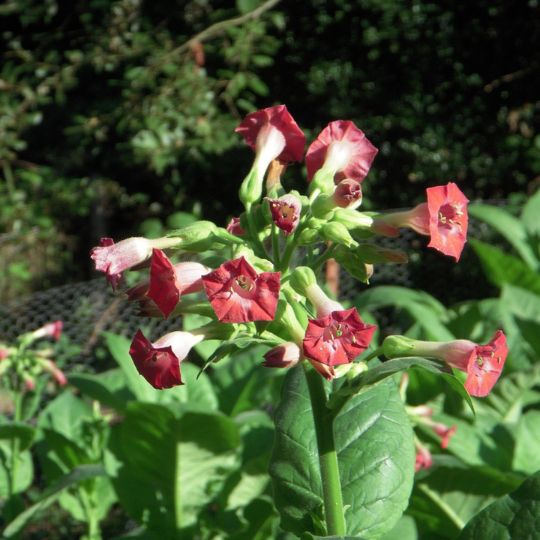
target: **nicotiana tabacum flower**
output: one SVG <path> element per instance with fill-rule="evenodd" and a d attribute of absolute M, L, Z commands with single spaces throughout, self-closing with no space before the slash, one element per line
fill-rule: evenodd
<path fill-rule="evenodd" d="M 480 345 L 468 340 L 457 340 L 446 342 L 433 342 L 413 340 L 404 336 L 388 336 L 383 343 L 383 353 L 389 358 L 413 356 L 420 356 L 438 359 L 457 369 L 466 373 L 465 389 L 471 396 L 482 397 L 488 395 L 497 381 L 503 369 L 508 353 L 506 338 L 502 330 L 497 330 L 490 342 L 485 345 Z"/>
<path fill-rule="evenodd" d="M 246 232 L 241 225 L 239 217 L 232 217 L 226 228 L 227 232 L 228 232 L 236 236 L 243 236 L 247 233 Z"/>
<path fill-rule="evenodd" d="M 258 274 L 243 256 L 225 263 L 202 278 L 206 293 L 219 321 L 231 323 L 240 323 L 254 321 L 273 321 L 277 305 L 280 287 L 280 272 L 263 272 Z"/>
<path fill-rule="evenodd" d="M 141 237 L 132 237 L 116 243 L 110 238 L 101 238 L 100 246 L 92 248 L 90 255 L 94 262 L 96 270 L 100 271 L 105 273 L 114 290 L 118 285 L 122 278 L 122 273 L 127 270 L 147 261 L 151 257 L 153 248 L 157 248 L 164 249 L 175 246 L 179 243 L 179 239 L 166 237 L 152 240 Z"/>
<path fill-rule="evenodd" d="M 204 339 L 204 335 L 197 335 L 190 332 L 176 331 L 165 335 L 153 343 L 148 340 L 139 329 L 133 339 L 129 352 L 139 373 L 156 389 L 170 388 L 183 383 L 181 376 L 180 364 L 188 355 L 192 347 Z"/>
<path fill-rule="evenodd" d="M 347 178 L 339 182 L 335 189 L 333 196 L 333 199 L 337 207 L 354 209 L 361 205 L 362 201 L 362 191 L 360 182 L 349 178 Z"/>
<path fill-rule="evenodd" d="M 385 214 L 377 217 L 374 221 L 373 230 L 392 237 L 399 233 L 396 229 L 404 227 L 410 228 L 420 234 L 430 236 L 428 247 L 432 247 L 446 255 L 453 256 L 458 262 L 467 239 L 468 217 L 467 208 L 468 200 L 455 183 L 448 183 L 447 185 L 431 187 L 426 190 L 427 202 L 419 205 L 410 210 Z"/>
<path fill-rule="evenodd" d="M 329 123 L 326 127 L 310 145 L 306 155 L 306 164 L 308 176 L 308 181 L 313 181 L 316 174 L 321 177 L 322 182 L 320 187 L 328 186 L 327 178 L 337 183 L 346 178 L 362 182 L 367 175 L 378 150 L 367 138 L 364 133 L 350 121 L 337 120 Z"/>
<path fill-rule="evenodd" d="M 333 366 L 352 362 L 358 356 L 368 347 L 377 326 L 364 323 L 355 308 L 334 312 L 321 318 L 309 320 L 303 344 L 303 350 L 305 356 L 321 363 Z"/>
<path fill-rule="evenodd" d="M 295 231 L 299 223 L 301 210 L 301 202 L 295 195 L 287 194 L 277 199 L 267 199 L 270 209 L 272 215 L 272 219 L 276 226 L 283 231 L 286 237 Z"/>

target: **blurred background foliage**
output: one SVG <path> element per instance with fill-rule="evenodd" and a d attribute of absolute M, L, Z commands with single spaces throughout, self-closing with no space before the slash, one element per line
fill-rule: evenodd
<path fill-rule="evenodd" d="M 90 274 L 87 252 L 100 236 L 159 235 L 164 226 L 180 226 L 190 213 L 222 222 L 239 211 L 236 190 L 252 159 L 232 130 L 248 111 L 284 102 L 311 140 L 328 121 L 338 118 L 354 120 L 381 151 L 365 184 L 366 207 L 383 209 L 417 204 L 428 186 L 455 179 L 470 198 L 522 200 L 537 189 L 540 179 L 540 78 L 540 23 L 537 0 L 456 2 L 420 0 L 299 0 L 292 2 L 245 0 L 159 0 L 6 0 L 0 7 L 1 44 L 0 93 L 0 300 L 49 286 L 87 278 Z M 301 167 L 293 167 L 290 176 L 296 183 L 305 180 Z"/>

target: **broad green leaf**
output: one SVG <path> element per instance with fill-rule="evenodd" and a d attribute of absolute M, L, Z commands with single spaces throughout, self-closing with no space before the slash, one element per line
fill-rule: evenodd
<path fill-rule="evenodd" d="M 498 298 L 483 299 L 485 300 L 463 302 L 455 306 L 448 310 L 448 319 L 447 326 L 452 333 L 459 339 L 466 338 L 479 343 L 492 335 L 496 329 L 500 328 L 502 319 L 503 305 Z"/>
<path fill-rule="evenodd" d="M 410 506 L 407 511 L 414 518 L 421 533 L 421 538 L 439 537 L 454 540 L 468 520 L 497 497 L 515 488 L 521 481 L 514 475 L 509 475 L 490 468 L 482 467 L 448 467 L 435 465 L 425 478 L 416 482 Z"/>
<path fill-rule="evenodd" d="M 381 538 L 381 540 L 419 540 L 418 531 L 414 520 L 411 516 L 405 515 L 400 518 L 400 519 L 394 528 L 388 533 Z"/>
<path fill-rule="evenodd" d="M 469 214 L 491 226 L 509 242 L 527 265 L 534 270 L 538 268 L 539 261 L 536 256 L 528 241 L 527 232 L 522 222 L 507 211 L 498 207 L 478 203 L 469 205 L 468 210 Z"/>
<path fill-rule="evenodd" d="M 44 510 L 54 502 L 59 496 L 62 491 L 85 480 L 105 475 L 104 469 L 99 465 L 81 465 L 62 478 L 45 490 L 45 492 L 39 497 L 38 501 L 28 508 L 7 525 L 3 532 L 3 538 L 10 538 L 15 536 L 24 529 L 26 525 L 34 516 L 37 513 Z"/>
<path fill-rule="evenodd" d="M 111 473 L 118 499 L 129 515 L 153 531 L 161 531 L 164 535 L 180 534 L 180 530 L 195 524 L 202 508 L 220 491 L 227 476 L 235 467 L 237 463 L 235 452 L 240 443 L 238 429 L 233 421 L 217 413 L 185 412 L 179 419 L 167 408 L 161 405 L 145 403 L 129 403 L 124 421 L 113 428 L 110 445 L 118 462 Z"/>
<path fill-rule="evenodd" d="M 515 491 L 502 497 L 471 519 L 457 540 L 518 540 L 535 539 L 540 537 L 540 472 L 530 477 Z"/>
<path fill-rule="evenodd" d="M 519 259 L 511 255 L 507 254 L 498 248 L 477 240 L 471 238 L 470 242 L 480 260 L 488 279 L 497 286 L 501 287 L 506 283 L 522 287 L 536 294 L 540 294 L 540 275 L 529 267 Z"/>
<path fill-rule="evenodd" d="M 90 374 L 73 374 L 69 376 L 69 383 L 74 386 L 84 395 L 94 400 L 98 401 L 105 406 L 121 411 L 125 408 L 126 401 L 120 397 L 117 393 L 112 392 L 106 385 L 102 376 Z"/>
<path fill-rule="evenodd" d="M 20 493 L 27 489 L 32 483 L 34 475 L 34 468 L 31 452 L 27 450 L 19 453 L 17 471 L 14 481 L 13 493 Z M 5 499 L 9 493 L 11 454 L 11 443 L 3 440 L 0 444 L 0 497 Z"/>
<path fill-rule="evenodd" d="M 335 420 L 334 429 L 348 534 L 367 538 L 376 538 L 392 529 L 406 507 L 413 481 L 414 457 L 413 433 L 394 382 L 388 379 L 350 399 Z M 281 527 L 298 535 L 308 532 L 316 534 L 324 533 L 319 526 L 323 517 L 321 476 L 315 428 L 304 368 L 299 366 L 289 371 L 284 383 L 282 398 L 275 415 L 276 435 L 270 470 L 274 487 L 275 503 L 281 515 Z"/>
<path fill-rule="evenodd" d="M 66 391 L 59 395 L 44 408 L 38 419 L 38 427 L 60 433 L 69 439 L 78 442 L 81 434 L 81 427 L 84 420 L 91 416 L 91 409 L 89 405 L 82 400 L 76 397 L 70 392 Z"/>
<path fill-rule="evenodd" d="M 378 286 L 362 292 L 355 299 L 353 303 L 360 311 L 378 309 L 386 307 L 399 308 L 407 312 L 413 319 L 421 325 L 426 337 L 430 339 L 445 341 L 454 339 L 453 335 L 441 321 L 446 317 L 446 308 L 430 295 L 422 291 L 416 291 L 397 286 Z"/>
<path fill-rule="evenodd" d="M 529 198 L 524 207 L 521 215 L 521 219 L 526 229 L 531 236 L 540 237 L 540 190 L 538 190 L 533 196 Z"/>
<path fill-rule="evenodd" d="M 36 436 L 36 429 L 29 425 L 21 422 L 8 422 L 6 423 L 0 424 L 0 440 L 13 440 L 15 439 L 19 441 L 19 451 L 24 451 L 31 446 Z"/>
<path fill-rule="evenodd" d="M 522 472 L 529 474 L 540 470 L 540 450 L 539 446 L 540 440 L 540 411 L 532 410 L 522 416 L 517 426 L 516 435 L 516 443 L 514 453 L 513 469 Z"/>

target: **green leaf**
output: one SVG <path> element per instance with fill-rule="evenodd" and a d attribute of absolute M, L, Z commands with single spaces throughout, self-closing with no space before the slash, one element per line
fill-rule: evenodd
<path fill-rule="evenodd" d="M 356 297 L 353 303 L 361 310 L 372 310 L 386 307 L 401 308 L 411 316 L 413 320 L 419 323 L 428 339 L 447 341 L 454 339 L 454 335 L 440 321 L 446 317 L 446 308 L 433 297 L 424 292 L 411 290 L 403 287 L 393 286 L 378 286 L 365 291 Z"/>
<path fill-rule="evenodd" d="M 517 426 L 516 435 L 516 442 L 514 452 L 513 469 L 522 472 L 529 474 L 540 470 L 540 453 L 539 449 L 540 433 L 540 411 L 532 410 L 522 416 Z"/>
<path fill-rule="evenodd" d="M 221 488 L 229 472 L 234 469 L 237 462 L 235 451 L 240 443 L 238 428 L 232 420 L 215 413 L 186 412 L 179 419 L 167 408 L 161 405 L 144 403 L 129 403 L 123 423 L 113 428 L 110 445 L 118 463 L 111 475 L 119 501 L 131 517 L 142 523 L 146 523 L 150 530 L 159 531 L 168 536 L 194 524 L 201 510 Z"/>
<path fill-rule="evenodd" d="M 515 491 L 501 498 L 486 508 L 473 518 L 463 530 L 458 540 L 507 540 L 534 539 L 540 537 L 540 472 L 530 477 Z"/>
<path fill-rule="evenodd" d="M 126 401 L 110 390 L 103 381 L 103 377 L 99 375 L 87 374 L 73 374 L 69 376 L 69 382 L 85 395 L 94 400 L 98 401 L 102 404 L 121 412 L 125 407 Z"/>
<path fill-rule="evenodd" d="M 3 532 L 3 538 L 10 538 L 21 532 L 26 525 L 38 512 L 42 511 L 52 504 L 59 496 L 62 491 L 85 480 L 105 475 L 105 470 L 99 465 L 81 465 L 59 480 L 45 491 L 33 505 L 28 508 L 7 525 Z"/>
<path fill-rule="evenodd" d="M 540 275 L 516 257 L 505 253 L 500 249 L 483 242 L 471 238 L 470 242 L 480 260 L 488 279 L 497 286 L 502 287 L 503 284 L 507 283 L 522 287 L 536 294 L 540 294 Z"/>
<path fill-rule="evenodd" d="M 347 534 L 361 536 L 367 539 L 376 538 L 393 528 L 406 506 L 413 482 L 414 456 L 413 433 L 395 384 L 390 380 L 386 380 L 350 399 L 335 420 L 334 429 L 344 504 L 348 509 L 345 514 Z M 308 388 L 303 368 L 299 366 L 289 371 L 284 383 L 282 399 L 275 415 L 276 435 L 270 470 L 273 482 L 276 506 L 281 515 L 281 527 L 298 535 L 308 532 L 320 534 L 318 527 L 322 517 L 322 490 L 318 448 Z"/>
<path fill-rule="evenodd" d="M 36 429 L 22 422 L 8 422 L 0 425 L 0 440 L 13 440 L 15 439 L 19 440 L 19 451 L 25 451 L 31 446 L 36 436 Z"/>
<path fill-rule="evenodd" d="M 539 218 L 540 214 L 540 190 L 538 190 L 533 196 L 529 198 L 524 207 L 521 216 L 522 221 L 529 234 L 532 236 L 540 237 L 540 222 Z"/>
<path fill-rule="evenodd" d="M 492 227 L 510 243 L 528 266 L 534 270 L 538 268 L 539 262 L 533 250 L 528 242 L 527 232 L 521 221 L 513 216 L 507 211 L 501 208 L 482 204 L 473 204 L 468 207 L 469 214 L 478 219 L 483 221 Z"/>
<path fill-rule="evenodd" d="M 417 529 L 415 521 L 411 516 L 405 515 L 400 518 L 400 519 L 394 528 L 388 533 L 381 538 L 381 540 L 416 540 L 419 538 Z"/>

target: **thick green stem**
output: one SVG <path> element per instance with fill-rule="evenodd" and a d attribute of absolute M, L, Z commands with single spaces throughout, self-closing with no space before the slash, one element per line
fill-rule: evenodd
<path fill-rule="evenodd" d="M 334 439 L 333 424 L 334 417 L 326 406 L 327 399 L 322 376 L 309 367 L 305 366 L 305 372 L 308 385 L 314 418 L 319 454 L 323 495 L 324 511 L 327 531 L 327 535 L 334 535 L 341 536 L 346 534 L 346 528 L 338 462 Z"/>
<path fill-rule="evenodd" d="M 267 258 L 267 254 L 265 249 L 259 237 L 253 217 L 252 212 L 252 206 L 250 202 L 245 205 L 246 209 L 246 216 L 247 220 L 248 232 L 253 241 L 254 245 L 254 251 L 256 255 L 263 258 Z"/>
<path fill-rule="evenodd" d="M 15 493 L 19 459 L 19 438 L 14 437 L 11 442 L 11 463 L 9 479 L 9 492 L 8 497 L 11 497 Z M 14 416 L 13 418 L 14 422 L 20 422 L 22 414 L 22 394 L 20 390 L 16 389 L 15 391 L 14 406 Z"/>

